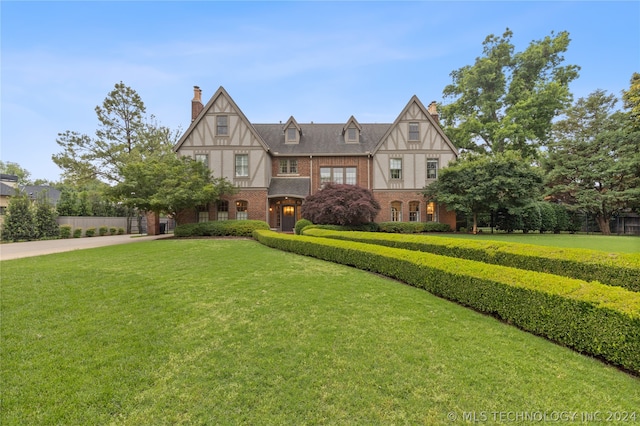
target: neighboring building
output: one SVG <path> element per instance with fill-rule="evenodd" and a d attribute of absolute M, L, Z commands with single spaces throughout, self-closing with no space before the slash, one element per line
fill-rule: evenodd
<path fill-rule="evenodd" d="M 4 174 L 0 174 L 0 226 L 4 221 L 4 217 L 6 213 L 6 210 L 9 204 L 10 197 L 15 196 L 18 192 L 18 177 L 14 175 Z"/>
<path fill-rule="evenodd" d="M 37 200 L 41 198 L 46 198 L 49 203 L 50 204 L 55 207 L 60 199 L 61 195 L 61 191 L 53 187 L 46 185 L 26 185 L 21 187 L 22 192 L 28 195 L 31 200 Z"/>
<path fill-rule="evenodd" d="M 220 87 L 206 105 L 202 104 L 200 88 L 195 85 L 192 103 L 192 123 L 173 149 L 179 154 L 206 163 L 216 177 L 225 177 L 240 189 L 237 194 L 225 198 L 216 204 L 183 213 L 178 223 L 232 219 L 254 219 L 267 221 L 273 229 L 290 232 L 300 216 L 300 208 L 305 197 L 321 189 L 324 183 L 331 182 L 357 185 L 371 190 L 382 208 L 375 222 L 391 221 L 444 222 L 455 228 L 455 213 L 433 203 L 427 203 L 420 191 L 437 177 L 440 169 L 458 156 L 458 152 L 439 126 L 435 102 L 431 103 L 427 109 L 416 96 L 412 97 L 393 123 L 383 124 L 360 123 L 354 116 L 339 124 L 298 123 L 293 116 L 283 123 L 273 124 L 252 124 L 224 88 Z"/>

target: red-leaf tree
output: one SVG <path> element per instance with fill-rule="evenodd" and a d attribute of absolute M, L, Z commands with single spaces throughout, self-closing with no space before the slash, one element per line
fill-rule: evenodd
<path fill-rule="evenodd" d="M 357 186 L 351 185 L 327 183 L 321 190 L 314 194 L 306 197 L 305 201 L 302 206 L 301 213 L 302 217 L 309 220 L 315 224 L 350 225 L 358 225 L 368 223 L 373 221 L 380 209 L 379 203 L 375 200 L 371 191 Z"/>

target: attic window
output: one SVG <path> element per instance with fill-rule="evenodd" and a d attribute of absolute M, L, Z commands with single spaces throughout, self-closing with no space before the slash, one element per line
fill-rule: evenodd
<path fill-rule="evenodd" d="M 410 124 L 409 122 L 409 141 L 420 141 L 419 123 L 415 122 L 411 122 Z"/>
<path fill-rule="evenodd" d="M 297 140 L 297 129 L 293 127 L 291 127 L 287 129 L 287 141 L 290 142 L 296 142 Z"/>
<path fill-rule="evenodd" d="M 349 141 L 357 141 L 357 132 L 355 127 L 349 127 L 347 131 Z"/>
<path fill-rule="evenodd" d="M 224 115 L 221 115 L 216 117 L 216 135 L 221 136 L 228 136 L 228 116 Z"/>

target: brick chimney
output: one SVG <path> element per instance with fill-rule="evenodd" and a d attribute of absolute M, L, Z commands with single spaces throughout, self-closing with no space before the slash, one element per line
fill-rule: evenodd
<path fill-rule="evenodd" d="M 428 110 L 429 114 L 433 117 L 435 121 L 439 124 L 439 115 L 437 111 L 437 105 L 436 101 L 432 101 L 428 106 Z"/>
<path fill-rule="evenodd" d="M 194 97 L 192 100 L 192 120 L 193 122 L 203 109 L 202 99 L 201 98 L 202 94 L 202 90 L 198 86 L 194 86 Z"/>

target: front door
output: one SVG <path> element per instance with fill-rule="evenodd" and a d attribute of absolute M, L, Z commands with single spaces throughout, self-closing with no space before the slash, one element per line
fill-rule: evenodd
<path fill-rule="evenodd" d="M 283 205 L 282 208 L 282 220 L 281 227 L 282 232 L 292 232 L 294 228 L 295 224 L 295 206 L 291 205 Z"/>

